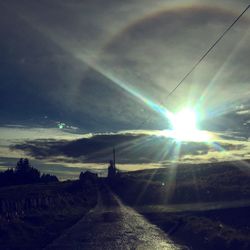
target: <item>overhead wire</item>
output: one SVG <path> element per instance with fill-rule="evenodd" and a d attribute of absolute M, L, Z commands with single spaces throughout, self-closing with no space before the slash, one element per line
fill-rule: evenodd
<path fill-rule="evenodd" d="M 205 58 L 216 46 L 231 29 L 241 18 L 247 11 L 250 7 L 250 5 L 248 5 L 241 13 L 228 27 L 217 39 L 209 48 L 201 57 L 193 66 L 184 76 L 178 83 L 170 92 L 166 97 L 165 100 L 169 98 L 184 82 L 188 77 L 198 66 Z M 137 129 L 141 128 L 141 127 L 151 119 L 151 117 L 150 117 L 144 121 L 139 125 Z"/>
<path fill-rule="evenodd" d="M 190 70 L 181 80 L 172 91 L 168 94 L 166 98 L 167 98 L 173 94 L 176 90 L 186 79 L 197 67 L 204 59 L 215 47 L 222 39 L 230 30 L 239 20 L 250 7 L 250 5 L 248 5 L 245 9 L 233 22 L 218 38 L 209 48 L 202 56 L 194 65 Z"/>

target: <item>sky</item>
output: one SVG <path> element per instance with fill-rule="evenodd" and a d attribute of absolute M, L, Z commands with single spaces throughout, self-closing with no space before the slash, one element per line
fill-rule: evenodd
<path fill-rule="evenodd" d="M 17 159 L 21 157 L 29 157 L 32 164 L 43 172 L 55 173 L 62 178 L 73 178 L 83 169 L 89 169 L 103 173 L 111 156 L 112 147 L 116 146 L 118 167 L 123 170 L 132 170 L 159 167 L 178 162 L 187 163 L 213 162 L 229 160 L 243 160 L 250 159 L 250 35 L 250 8 L 243 16 L 173 94 L 168 96 L 184 76 L 216 40 L 250 3 L 244 0 L 191 1 L 145 0 L 122 1 L 112 0 L 35 0 L 0 0 L 0 138 L 0 170 L 15 166 Z M 164 131 L 171 129 L 171 123 L 165 113 L 175 113 L 186 107 L 195 109 L 198 119 L 197 126 L 211 135 L 208 142 L 188 141 L 178 142 Z"/>

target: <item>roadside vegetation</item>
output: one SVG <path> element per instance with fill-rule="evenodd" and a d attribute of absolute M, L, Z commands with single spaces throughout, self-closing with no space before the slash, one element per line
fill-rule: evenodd
<path fill-rule="evenodd" d="M 97 204 L 97 176 L 89 172 L 80 173 L 79 180 L 60 182 L 52 176 L 48 176 L 50 180 L 56 180 L 42 183 L 37 177 L 38 183 L 13 185 L 0 188 L 0 248 L 6 250 L 40 250 L 51 242 L 88 212 L 92 208 Z M 38 173 L 32 168 L 34 173 Z"/>

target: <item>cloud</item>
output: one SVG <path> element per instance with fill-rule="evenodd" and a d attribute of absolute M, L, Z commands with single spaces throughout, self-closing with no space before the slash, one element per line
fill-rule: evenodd
<path fill-rule="evenodd" d="M 122 31 L 106 48 L 101 62 L 105 68 L 116 72 L 121 79 L 140 89 L 143 89 L 143 93 L 150 96 L 154 100 L 160 100 L 160 102 L 165 103 L 164 97 L 172 90 L 181 79 L 216 39 L 229 25 L 238 14 L 218 7 L 211 7 L 204 5 L 193 5 L 180 8 L 171 8 L 147 16 L 134 23 Z M 250 52 L 248 45 L 250 37 L 248 32 L 249 20 L 243 18 L 232 31 L 211 53 L 194 73 L 185 82 L 177 92 L 174 97 L 167 102 L 169 108 L 173 109 L 177 109 L 184 105 L 191 104 L 196 104 L 202 99 L 199 105 L 206 110 L 217 110 L 228 103 L 226 110 L 230 109 L 232 102 L 236 101 L 240 103 L 245 98 L 249 100 L 249 96 L 247 96 L 249 79 L 248 64 L 245 59 L 249 57 Z M 220 93 L 218 98 L 213 97 Z"/>
<path fill-rule="evenodd" d="M 239 115 L 250 115 L 250 110 L 241 110 L 239 111 L 235 112 Z"/>
<path fill-rule="evenodd" d="M 3 97 L 0 101 L 1 109 L 0 122 L 16 121 L 33 125 L 37 124 L 43 125 L 41 117 L 48 116 L 55 120 L 62 120 L 92 131 L 126 129 L 136 125 L 132 120 L 138 120 L 138 125 L 144 114 L 142 104 L 132 99 L 111 81 L 85 62 L 87 55 L 94 56 L 115 29 L 120 20 L 113 22 L 112 18 L 118 18 L 126 22 L 127 13 L 115 13 L 126 6 L 132 10 L 138 4 L 118 4 L 114 1 L 106 1 L 105 6 L 99 7 L 99 1 L 87 1 L 83 3 L 69 2 L 46 1 L 42 4 L 35 2 L 28 2 L 24 5 L 17 1 L 13 1 L 9 4 L 1 4 L 1 20 L 0 30 L 6 38 L 0 42 L 0 47 L 3 52 L 1 59 L 3 66 L 0 76 Z M 80 60 L 76 55 L 83 55 L 84 60 Z M 16 26 L 22 28 L 16 30 Z M 65 36 L 65 29 L 68 34 Z M 112 13 L 112 17 L 107 13 Z M 9 20 L 11 14 L 13 18 Z"/>
<path fill-rule="evenodd" d="M 56 162 L 87 163 L 107 163 L 112 156 L 112 150 L 115 146 L 117 153 L 117 162 L 125 164 L 154 163 L 162 163 L 180 161 L 187 156 L 192 157 L 200 157 L 204 159 L 214 154 L 228 154 L 242 151 L 249 148 L 247 142 L 241 142 L 221 140 L 215 143 L 195 142 L 185 142 L 179 143 L 172 139 L 164 136 L 153 134 L 123 133 L 114 133 L 110 134 L 97 134 L 87 138 L 84 138 L 71 141 L 65 140 L 43 140 L 45 139 L 29 141 L 10 146 L 12 150 L 20 150 L 37 159 L 45 159 Z"/>
<path fill-rule="evenodd" d="M 250 122 L 249 110 L 250 106 L 249 75 L 250 38 L 249 33 L 250 11 L 245 15 L 223 39 L 196 70 L 170 98 L 166 98 L 168 94 L 216 39 L 241 12 L 246 6 L 246 0 L 189 1 L 135 0 L 123 1 L 107 0 L 104 5 L 100 0 L 72 1 L 60 0 L 28 1 L 11 0 L 6 3 L 0 2 L 0 32 L 4 38 L 0 40 L 0 93 L 0 135 L 0 156 L 16 157 L 28 155 L 35 160 L 51 161 L 55 164 L 63 164 L 71 167 L 79 164 L 108 161 L 114 144 L 117 148 L 118 160 L 123 163 L 170 163 L 177 160 L 198 162 L 229 159 L 236 156 L 242 159 L 249 156 L 249 141 Z M 219 133 L 218 147 L 204 143 L 184 143 L 180 146 L 171 139 L 158 136 L 150 130 L 168 129 L 169 124 L 166 118 L 151 108 L 159 104 L 174 112 L 186 107 L 196 108 L 199 119 L 199 128 Z M 132 131 L 139 129 L 148 129 L 149 132 Z M 59 130 L 57 125 L 63 125 L 64 129 Z M 122 130 L 131 130 L 126 132 L 116 133 Z"/>
<path fill-rule="evenodd" d="M 23 4 L 16 0 L 6 4 L 2 3 L 0 16 L 1 20 L 0 29 L 5 38 L 0 41 L 1 57 L 0 88 L 2 95 L 1 101 L 0 124 L 8 122 L 32 125 L 45 125 L 42 117 L 47 116 L 54 120 L 59 120 L 90 131 L 113 131 L 136 128 L 149 117 L 152 119 L 143 126 L 149 129 L 165 129 L 168 123 L 131 93 L 134 89 L 143 96 L 157 103 L 163 103 L 168 109 L 175 110 L 187 105 L 199 104 L 199 98 L 203 97 L 200 105 L 204 113 L 214 113 L 230 109 L 232 99 L 239 105 L 246 97 L 249 79 L 248 66 L 249 40 L 247 15 L 217 49 L 178 91 L 174 97 L 166 101 L 166 96 L 201 54 L 239 13 L 243 2 L 227 5 L 227 9 L 221 8 L 225 2 L 221 1 L 212 7 L 208 1 L 199 4 L 195 1 L 179 1 L 173 5 L 173 1 L 126 1 L 122 3 L 110 0 L 101 5 L 99 0 L 85 1 L 55 1 L 29 2 Z M 131 92 L 120 88 L 118 82 L 123 83 Z M 214 124 L 214 130 L 222 124 Z M 214 98 L 219 92 L 220 98 Z"/>

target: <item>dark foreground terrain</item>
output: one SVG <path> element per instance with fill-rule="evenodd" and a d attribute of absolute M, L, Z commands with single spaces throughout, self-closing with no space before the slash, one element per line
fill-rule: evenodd
<path fill-rule="evenodd" d="M 192 249 L 202 249 L 206 250 L 215 249 L 228 249 L 232 250 L 241 249 L 250 249 L 250 215 L 249 217 L 250 206 L 248 207 L 230 208 L 222 209 L 199 211 L 180 212 L 176 213 L 172 212 L 156 212 L 151 209 L 151 212 L 141 212 L 152 223 L 158 226 L 170 236 L 174 241 L 177 240 L 181 241 L 186 244 Z"/>
<path fill-rule="evenodd" d="M 34 184 L 8 187 L 0 189 L 0 249 L 7 250 L 37 250 L 43 248 L 62 233 L 66 229 L 73 225 L 97 203 L 97 189 L 94 184 L 88 182 L 70 181 L 68 182 L 45 184 Z"/>
<path fill-rule="evenodd" d="M 120 200 L 106 185 L 104 181 L 100 181 L 99 191 L 99 200 L 98 205 L 85 216 L 76 224 L 71 228 L 63 233 L 62 236 L 57 239 L 51 244 L 44 249 L 47 250 L 69 250 L 73 249 L 108 250 L 135 249 L 146 249 L 150 250 L 163 249 L 169 250 L 188 249 L 188 248 L 173 241 L 164 232 L 154 225 L 146 220 L 145 218 L 133 209 L 122 204 Z"/>
<path fill-rule="evenodd" d="M 82 181 L 73 181 L 57 183 L 24 185 L 5 188 L 0 188 L 0 249 L 9 250 L 14 250 L 44 249 L 48 250 L 89 249 L 178 249 L 207 250 L 245 250 L 250 249 L 250 180 L 248 163 L 232 162 L 230 163 L 172 166 L 163 169 L 139 171 L 131 173 L 121 173 L 110 179 L 87 179 L 83 176 Z"/>
<path fill-rule="evenodd" d="M 222 163 L 195 165 L 187 165 L 173 166 L 163 169 L 139 171 L 131 173 L 125 173 L 111 183 L 113 190 L 128 204 L 136 209 L 148 219 L 152 223 L 158 226 L 168 234 L 174 241 L 178 240 L 189 246 L 192 249 L 203 250 L 226 249 L 250 249 L 250 179 L 248 162 L 226 162 Z"/>

